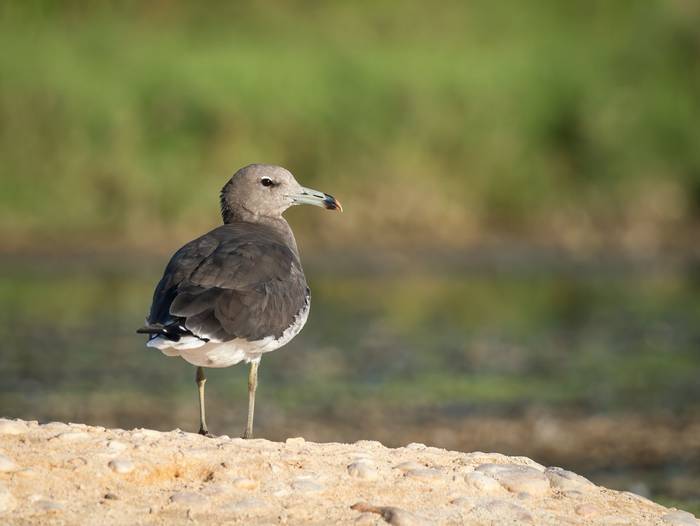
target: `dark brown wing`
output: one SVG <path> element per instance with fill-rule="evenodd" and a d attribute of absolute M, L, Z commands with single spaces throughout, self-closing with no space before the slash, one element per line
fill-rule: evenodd
<path fill-rule="evenodd" d="M 247 223 L 235 223 L 224 225 L 189 243 L 176 252 L 169 263 L 155 291 L 147 326 L 142 332 L 161 335 L 176 341 L 184 335 L 193 335 L 203 340 L 224 341 L 241 338 L 253 341 L 269 336 L 280 337 L 308 302 L 308 288 L 297 255 L 274 230 L 266 226 Z"/>

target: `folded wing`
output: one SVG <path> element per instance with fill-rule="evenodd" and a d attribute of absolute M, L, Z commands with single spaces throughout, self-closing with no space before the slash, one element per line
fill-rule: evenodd
<path fill-rule="evenodd" d="M 224 342 L 237 338 L 255 341 L 271 336 L 279 338 L 308 303 L 308 288 L 297 256 L 274 231 L 262 225 L 245 224 L 245 229 L 235 224 L 224 225 L 189 243 L 176 252 L 166 268 L 163 277 L 156 288 L 147 324 L 141 331 L 176 342 L 185 336 L 193 336 L 204 341 Z"/>

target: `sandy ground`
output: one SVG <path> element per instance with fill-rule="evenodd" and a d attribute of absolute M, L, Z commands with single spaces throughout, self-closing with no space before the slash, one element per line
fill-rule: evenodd
<path fill-rule="evenodd" d="M 351 444 L 306 442 L 303 438 L 291 438 L 283 443 L 226 437 L 208 438 L 178 430 L 165 433 L 146 429 L 124 430 L 55 422 L 43 425 L 34 422 L 0 419 L 0 524 L 307 524 L 412 525 L 453 524 L 480 525 L 520 524 L 551 525 L 645 525 L 700 526 L 691 514 L 661 506 L 637 495 L 599 487 L 570 471 L 542 466 L 527 458 L 480 452 L 462 453 L 414 444 L 390 450 L 378 442 L 362 441 Z"/>

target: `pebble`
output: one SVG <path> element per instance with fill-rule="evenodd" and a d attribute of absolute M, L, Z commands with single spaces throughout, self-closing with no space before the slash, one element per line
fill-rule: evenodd
<path fill-rule="evenodd" d="M 442 478 L 442 473 L 435 469 L 422 467 L 424 468 L 410 470 L 405 472 L 405 476 L 408 477 L 420 480 L 437 480 Z"/>
<path fill-rule="evenodd" d="M 557 467 L 550 467 L 545 470 L 545 475 L 548 479 L 552 487 L 565 491 L 578 491 L 595 488 L 595 485 L 585 478 L 573 472 Z"/>
<path fill-rule="evenodd" d="M 519 465 L 488 463 L 484 463 L 486 464 L 481 464 L 475 468 L 475 471 L 491 475 L 502 472 L 511 470 L 514 468 L 519 467 Z"/>
<path fill-rule="evenodd" d="M 504 488 L 497 480 L 478 471 L 468 472 L 464 477 L 465 481 L 469 487 L 481 493 L 492 494 L 504 492 Z"/>
<path fill-rule="evenodd" d="M 179 504 L 202 504 L 206 502 L 206 498 L 197 493 L 184 491 L 182 492 L 178 492 L 171 495 L 170 500 L 172 503 Z"/>
<path fill-rule="evenodd" d="M 4 485 L 0 485 L 0 513 L 8 512 L 14 509 L 16 505 L 16 502 L 13 496 L 10 492 Z"/>
<path fill-rule="evenodd" d="M 20 467 L 11 459 L 4 454 L 0 454 L 0 472 L 6 473 L 19 471 Z"/>
<path fill-rule="evenodd" d="M 451 500 L 450 503 L 457 506 L 463 507 L 467 507 L 471 508 L 473 506 L 473 502 L 471 499 L 464 497 L 458 497 Z"/>
<path fill-rule="evenodd" d="M 355 520 L 353 524 L 360 526 L 376 526 L 378 519 L 375 514 L 368 512 L 361 513 Z"/>
<path fill-rule="evenodd" d="M 479 507 L 493 514 L 500 516 L 508 517 L 508 520 L 513 521 L 520 524 L 524 523 L 533 524 L 534 520 L 530 512 L 521 506 L 505 500 L 491 500 L 479 506 Z"/>
<path fill-rule="evenodd" d="M 376 468 L 371 464 L 367 461 L 360 460 L 352 463 L 347 466 L 347 470 L 350 476 L 356 478 L 367 480 L 376 480 L 378 477 L 378 473 Z"/>
<path fill-rule="evenodd" d="M 370 513 L 379 514 L 384 520 L 387 523 L 394 526 L 426 526 L 430 523 L 413 513 L 401 508 L 386 506 L 375 506 L 365 503 L 359 502 L 350 507 L 352 509 L 360 512 L 364 515 Z M 366 525 L 366 522 L 361 523 Z"/>
<path fill-rule="evenodd" d="M 54 421 L 41 426 L 42 430 L 53 432 L 62 432 L 67 431 L 71 429 L 68 425 L 62 422 L 58 422 Z"/>
<path fill-rule="evenodd" d="M 232 485 L 238 489 L 253 490 L 257 489 L 259 486 L 259 481 L 252 479 L 244 477 L 237 477 L 232 480 Z"/>
<path fill-rule="evenodd" d="M 270 489 L 270 493 L 275 497 L 279 498 L 288 496 L 291 493 L 288 487 L 284 486 L 280 484 L 275 486 Z"/>
<path fill-rule="evenodd" d="M 0 422 L 0 434 L 17 435 L 26 433 L 29 429 L 26 423 L 21 421 L 6 419 L 1 417 Z"/>
<path fill-rule="evenodd" d="M 63 505 L 56 502 L 49 500 L 44 499 L 36 501 L 35 506 L 41 510 L 49 513 L 53 512 L 57 512 L 63 509 Z"/>
<path fill-rule="evenodd" d="M 576 506 L 575 511 L 577 514 L 583 517 L 589 517 L 600 514 L 602 510 L 599 506 L 590 503 L 587 503 Z"/>
<path fill-rule="evenodd" d="M 114 452 L 120 452 L 125 450 L 129 447 L 126 443 L 115 440 L 109 440 L 106 445 L 107 449 L 108 449 Z"/>
<path fill-rule="evenodd" d="M 132 472 L 135 468 L 134 462 L 129 459 L 112 459 L 107 465 L 115 472 L 121 474 L 126 474 Z"/>
<path fill-rule="evenodd" d="M 88 464 L 87 460 L 82 457 L 76 457 L 67 460 L 64 464 L 65 469 L 69 469 L 76 470 Z"/>
<path fill-rule="evenodd" d="M 418 462 L 412 461 L 406 461 L 408 462 L 403 462 L 394 466 L 393 468 L 403 471 L 408 471 L 422 469 L 426 467 Z"/>
<path fill-rule="evenodd" d="M 303 478 L 295 480 L 292 484 L 292 488 L 297 491 L 304 493 L 314 493 L 322 491 L 324 488 L 323 486 L 311 480 Z"/>
<path fill-rule="evenodd" d="M 262 500 L 255 498 L 246 498 L 234 502 L 225 507 L 226 510 L 233 511 L 248 511 L 261 510 L 267 508 L 268 506 L 266 502 Z"/>
<path fill-rule="evenodd" d="M 381 442 L 372 440 L 359 440 L 353 444 L 361 448 L 374 449 L 384 449 L 385 447 Z"/>
<path fill-rule="evenodd" d="M 106 500 L 119 500 L 119 498 L 116 494 L 109 492 L 111 493 L 107 493 L 102 497 Z"/>
<path fill-rule="evenodd" d="M 305 439 L 302 437 L 294 437 L 292 438 L 287 438 L 285 442 L 287 446 L 297 447 L 302 446 L 306 443 Z"/>
<path fill-rule="evenodd" d="M 492 477 L 508 490 L 514 493 L 525 493 L 535 496 L 542 496 L 549 492 L 550 486 L 548 478 L 541 472 L 535 468 L 521 465 L 508 465 L 484 464 L 477 467 L 476 471 L 485 473 Z"/>
<path fill-rule="evenodd" d="M 226 492 L 226 486 L 223 484 L 209 484 L 202 490 L 202 494 L 210 496 L 220 495 Z"/>
<path fill-rule="evenodd" d="M 132 436 L 137 435 L 140 437 L 159 438 L 163 433 L 159 431 L 151 429 L 141 428 L 137 428 L 132 431 Z M 200 437 L 201 435 L 194 433 L 186 433 L 196 437 Z"/>
<path fill-rule="evenodd" d="M 131 435 L 131 439 L 134 441 L 144 441 L 148 440 L 152 441 L 158 439 L 163 433 L 153 430 L 147 429 L 140 429 L 138 430 L 134 430 Z"/>
<path fill-rule="evenodd" d="M 697 520 L 694 515 L 688 512 L 680 510 L 676 510 L 666 514 L 662 516 L 662 520 L 666 523 L 672 526 L 696 526 L 700 525 L 700 521 Z"/>
<path fill-rule="evenodd" d="M 646 497 L 629 491 L 623 491 L 622 494 L 649 507 L 655 507 L 656 505 L 655 503 Z"/>
<path fill-rule="evenodd" d="M 420 443 L 409 443 L 406 447 L 407 449 L 414 450 L 423 450 L 427 448 L 428 447 L 424 444 Z"/>
<path fill-rule="evenodd" d="M 73 442 L 85 440 L 90 438 L 90 434 L 86 432 L 82 431 L 70 431 L 68 432 L 64 432 L 59 434 L 52 438 L 52 440 L 55 439 L 67 442 Z"/>

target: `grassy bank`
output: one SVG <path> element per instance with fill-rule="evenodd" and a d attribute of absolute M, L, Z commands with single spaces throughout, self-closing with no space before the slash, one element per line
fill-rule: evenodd
<path fill-rule="evenodd" d="M 428 240 L 435 244 L 462 245 L 502 236 L 562 244 L 574 250 L 617 244 L 630 249 L 654 250 L 670 244 L 687 245 L 700 213 L 700 11 L 694 1 L 540 2 L 526 6 L 515 2 L 445 2 L 438 9 L 417 3 L 367 2 L 206 4 L 205 8 L 179 2 L 80 5 L 74 2 L 14 2 L 0 7 L 0 230 L 6 245 L 30 246 L 40 239 L 63 245 L 89 243 L 172 244 L 162 233 L 173 226 L 183 238 L 217 221 L 216 195 L 223 181 L 238 166 L 259 160 L 287 165 L 307 184 L 340 195 L 349 213 L 327 230 L 319 227 L 328 216 L 295 212 L 295 222 L 308 243 L 360 243 L 399 245 Z"/>

